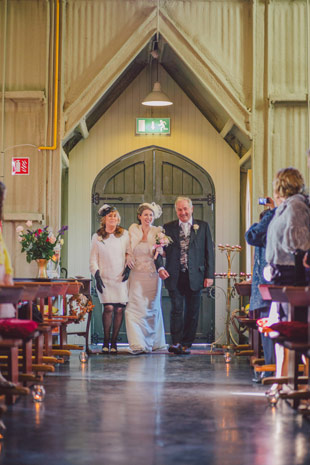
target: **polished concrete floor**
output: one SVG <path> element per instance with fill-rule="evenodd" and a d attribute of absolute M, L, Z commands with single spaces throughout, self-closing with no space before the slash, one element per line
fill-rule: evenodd
<path fill-rule="evenodd" d="M 76 352 L 68 364 L 58 367 L 55 373 L 45 378 L 46 397 L 43 404 L 33 403 L 30 397 L 22 398 L 5 414 L 4 419 L 7 429 L 0 445 L 0 463 L 7 465 L 35 465 L 39 464 L 76 465 L 111 465 L 118 464 L 141 465 L 295 465 L 310 464 L 310 421 L 293 411 L 284 401 L 280 401 L 276 408 L 269 407 L 264 394 L 266 387 L 251 383 L 251 373 L 247 359 L 236 358 L 226 365 L 222 355 L 199 355 L 181 356 L 153 354 L 136 356 L 124 355 L 113 356 L 93 355 L 86 364 L 81 364 Z"/>

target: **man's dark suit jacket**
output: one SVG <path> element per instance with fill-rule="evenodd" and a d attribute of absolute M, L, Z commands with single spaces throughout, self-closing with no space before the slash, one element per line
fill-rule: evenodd
<path fill-rule="evenodd" d="M 191 228 L 188 255 L 188 267 L 190 287 L 192 291 L 200 291 L 203 287 L 203 283 L 205 278 L 214 279 L 214 255 L 213 244 L 209 225 L 205 221 L 197 220 L 193 220 L 193 224 Z M 165 281 L 165 285 L 168 290 L 176 290 L 180 271 L 180 234 L 179 219 L 164 225 L 165 234 L 170 237 L 174 241 L 165 248 L 166 256 L 166 269 L 170 276 Z M 163 260 L 159 257 L 159 261 L 156 262 L 157 267 L 162 266 Z"/>

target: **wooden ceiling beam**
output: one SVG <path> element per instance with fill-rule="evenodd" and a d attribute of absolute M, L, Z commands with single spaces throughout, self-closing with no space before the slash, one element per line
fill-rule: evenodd
<path fill-rule="evenodd" d="M 234 123 L 232 119 L 229 119 L 225 124 L 223 128 L 220 133 L 220 134 L 224 139 L 226 136 L 231 130 L 234 125 Z"/>
<path fill-rule="evenodd" d="M 64 119 L 65 123 L 64 134 L 64 139 L 76 128 L 80 120 L 91 111 L 101 98 L 130 64 L 149 41 L 156 31 L 156 8 L 139 26 L 127 41 L 123 45 L 113 57 L 89 83 L 86 87 L 82 89 L 78 97 L 72 103 L 64 102 Z"/>
<path fill-rule="evenodd" d="M 213 99 L 215 99 L 220 107 L 224 109 L 234 123 L 248 138 L 252 139 L 251 130 L 251 113 L 240 100 L 233 90 L 227 84 L 224 79 L 220 76 L 218 71 L 212 62 L 211 58 L 201 53 L 197 46 L 189 37 L 185 37 L 181 32 L 177 24 L 172 20 L 160 12 L 160 32 L 175 52 L 187 65 L 195 76 L 205 87 L 207 92 L 211 94 Z"/>
<path fill-rule="evenodd" d="M 89 135 L 89 133 L 85 118 L 82 118 L 82 119 L 79 123 L 77 127 L 77 131 L 81 134 L 84 139 L 86 139 Z"/>

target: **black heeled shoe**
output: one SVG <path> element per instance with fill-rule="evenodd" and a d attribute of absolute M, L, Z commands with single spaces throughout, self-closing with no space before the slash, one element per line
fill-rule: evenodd
<path fill-rule="evenodd" d="M 112 342 L 111 345 L 110 350 L 110 354 L 116 355 L 118 352 L 117 348 L 117 344 L 116 342 Z"/>
<path fill-rule="evenodd" d="M 105 354 L 109 354 L 109 343 L 104 343 L 102 349 L 102 353 Z"/>

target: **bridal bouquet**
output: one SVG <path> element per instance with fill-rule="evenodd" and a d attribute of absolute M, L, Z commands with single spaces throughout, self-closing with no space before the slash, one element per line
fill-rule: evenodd
<path fill-rule="evenodd" d="M 155 258 L 160 254 L 162 255 L 164 250 L 163 249 L 171 243 L 174 241 L 168 236 L 164 233 L 164 230 L 156 234 L 155 239 L 155 244 L 153 247 L 153 249 L 155 252 L 156 257 Z"/>
<path fill-rule="evenodd" d="M 69 226 L 64 226 L 54 235 L 53 231 L 49 227 L 45 226 L 42 230 L 41 228 L 31 230 L 32 224 L 31 220 L 26 222 L 27 230 L 23 226 L 19 226 L 15 229 L 18 234 L 18 240 L 21 244 L 22 248 L 21 252 L 25 252 L 27 262 L 29 263 L 34 260 L 43 259 L 49 260 L 54 258 L 55 253 L 55 248 L 63 244 L 62 236 Z"/>

